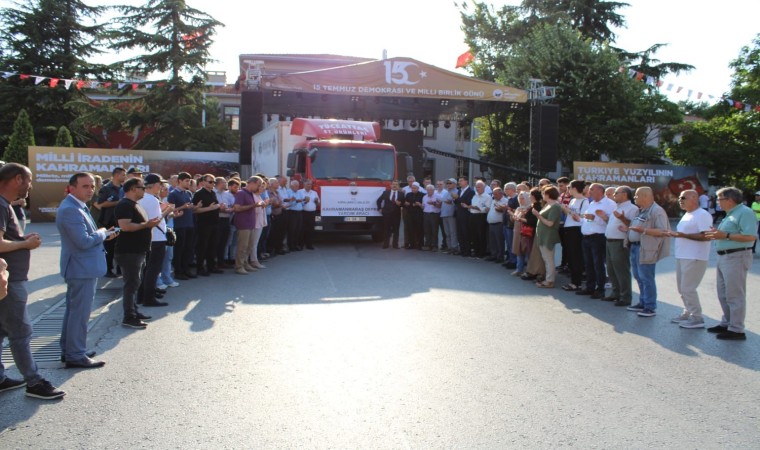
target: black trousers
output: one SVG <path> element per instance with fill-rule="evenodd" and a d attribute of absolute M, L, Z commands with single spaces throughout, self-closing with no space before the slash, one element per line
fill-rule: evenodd
<path fill-rule="evenodd" d="M 469 232 L 475 256 L 482 257 L 486 255 L 487 251 L 487 243 L 488 231 L 487 214 L 470 214 L 468 222 L 469 224 Z"/>
<path fill-rule="evenodd" d="M 202 224 L 198 223 L 196 227 L 196 266 L 198 271 L 206 270 L 208 271 L 216 269 L 216 259 L 218 240 L 218 224 Z"/>
<path fill-rule="evenodd" d="M 581 287 L 584 267 L 584 254 L 582 242 L 583 238 L 580 225 L 571 227 L 564 227 L 564 243 L 562 248 L 563 254 L 567 254 L 567 262 L 570 272 L 571 283 Z"/>
<path fill-rule="evenodd" d="M 106 256 L 107 268 L 108 272 L 113 273 L 114 265 L 114 260 L 115 246 L 118 236 L 114 239 L 110 240 L 104 242 L 103 245 L 106 252 Z"/>
<path fill-rule="evenodd" d="M 421 248 L 423 245 L 424 228 L 423 221 L 423 214 L 422 210 L 412 210 L 407 213 L 410 229 L 410 236 L 404 238 L 408 247 L 415 248 Z"/>
<path fill-rule="evenodd" d="M 303 246 L 302 239 L 302 232 L 303 224 L 302 211 L 288 211 L 288 248 L 292 251 L 300 248 Z"/>
<path fill-rule="evenodd" d="M 394 211 L 383 212 L 383 220 L 384 246 L 388 246 L 392 237 L 392 244 L 395 248 L 399 246 L 399 235 L 401 219 L 401 213 L 399 209 Z"/>
<path fill-rule="evenodd" d="M 174 269 L 176 274 L 187 274 L 190 270 L 190 265 L 193 259 L 194 249 L 193 245 L 194 239 L 195 229 L 191 227 L 185 227 L 181 228 L 175 228 L 175 232 L 177 235 L 177 241 L 174 248 L 173 261 Z"/>
<path fill-rule="evenodd" d="M 273 253 L 278 252 L 283 250 L 283 243 L 287 229 L 286 228 L 287 223 L 286 219 L 286 213 L 284 212 L 278 215 L 272 215 L 269 227 L 270 231 L 267 241 L 267 253 Z"/>
<path fill-rule="evenodd" d="M 142 304 L 150 304 L 156 302 L 155 292 L 158 275 L 160 274 L 166 252 L 166 241 L 151 242 L 151 248 L 146 257 L 146 263 L 143 267 L 142 275 L 141 286 L 137 294 L 137 303 Z"/>
<path fill-rule="evenodd" d="M 218 234 L 217 247 L 217 254 L 216 259 L 218 264 L 223 264 L 227 258 L 225 254 L 226 250 L 227 242 L 229 238 L 230 232 L 230 217 L 220 217 L 217 229 Z"/>
<path fill-rule="evenodd" d="M 462 255 L 469 256 L 471 251 L 469 227 L 469 220 L 470 212 L 458 207 L 455 213 L 457 232 L 457 236 L 460 252 Z"/>
<path fill-rule="evenodd" d="M 315 230 L 314 231 L 315 223 L 316 211 L 303 211 L 302 214 L 303 223 L 302 227 L 303 239 L 303 243 L 308 247 L 313 246 L 313 242 Z"/>

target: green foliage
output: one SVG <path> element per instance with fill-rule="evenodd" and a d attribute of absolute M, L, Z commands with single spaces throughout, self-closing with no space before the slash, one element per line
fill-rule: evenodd
<path fill-rule="evenodd" d="M 73 139 L 71 134 L 68 128 L 64 126 L 61 126 L 58 131 L 55 143 L 55 147 L 73 147 Z"/>
<path fill-rule="evenodd" d="M 3 157 L 6 162 L 16 162 L 24 165 L 28 165 L 28 146 L 35 146 L 35 141 L 33 129 L 26 111 L 22 109 L 19 113 L 13 127 L 13 132 L 10 137 L 8 145 L 4 152 Z"/>
<path fill-rule="evenodd" d="M 182 0 L 148 0 L 144 6 L 122 6 L 118 7 L 122 15 L 116 18 L 117 27 L 109 33 L 112 40 L 111 48 L 117 51 L 128 49 L 141 49 L 149 52 L 121 62 L 120 65 L 128 72 L 140 74 L 149 74 L 153 72 L 169 72 L 171 81 L 177 81 L 183 72 L 202 76 L 205 67 L 211 60 L 209 50 L 217 27 L 224 25 L 201 11 L 191 8 Z"/>
<path fill-rule="evenodd" d="M 466 41 L 478 57 L 470 67 L 474 75 L 510 86 L 528 86 L 529 80 L 535 78 L 542 80 L 544 85 L 557 87 L 555 103 L 560 105 L 559 157 L 566 167 L 576 160 L 598 160 L 602 154 L 622 162 L 661 162 L 662 155 L 659 150 L 645 145 L 653 124 L 674 125 L 682 120 L 677 106 L 655 91 L 649 91 L 646 84 L 632 79 L 618 70 L 625 61 L 620 50 L 607 45 L 615 38 L 611 28 L 625 24 L 623 17 L 614 12 L 625 3 L 573 0 L 554 2 L 543 0 L 526 0 L 519 6 L 505 6 L 498 10 L 478 2 L 460 6 Z M 492 160 L 523 168 L 527 167 L 530 125 L 530 107 L 496 114 L 479 120 L 481 150 Z M 658 69 L 663 73 L 678 67 L 668 63 Z M 651 55 L 658 47 L 654 47 L 646 54 L 652 62 Z"/>
<path fill-rule="evenodd" d="M 705 121 L 686 123 L 671 130 L 666 136 L 671 143 L 667 149 L 667 155 L 675 161 L 684 164 L 708 167 L 712 173 L 717 184 L 722 186 L 733 185 L 748 191 L 754 191 L 760 188 L 760 168 L 757 163 L 760 159 L 760 112 L 754 111 L 750 112 L 740 111 L 724 102 L 698 111 Z M 753 104 L 760 103 L 760 34 L 753 41 L 751 46 L 745 46 L 740 51 L 739 57 L 730 64 L 734 70 L 732 91 L 729 96 L 735 100 Z"/>
<path fill-rule="evenodd" d="M 20 73 L 70 79 L 88 76 L 105 76 L 108 72 L 103 65 L 89 63 L 87 59 L 101 52 L 98 43 L 102 41 L 103 26 L 93 23 L 103 11 L 103 7 L 91 7 L 78 0 L 29 0 L 12 8 L 0 8 L 0 41 L 2 48 L 0 63 L 4 70 Z M 0 81 L 0 145 L 8 139 L 19 109 L 27 109 L 38 141 L 43 145 L 53 145 L 59 126 L 68 126 L 74 117 L 65 105 L 70 102 L 85 97 L 77 89 L 67 89 L 62 85 L 52 89 L 46 81 L 38 85 L 31 79 L 22 80 L 18 76 Z"/>

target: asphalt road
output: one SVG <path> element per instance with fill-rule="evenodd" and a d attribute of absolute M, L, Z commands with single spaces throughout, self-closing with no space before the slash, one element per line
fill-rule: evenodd
<path fill-rule="evenodd" d="M 42 373 L 69 393 L 61 402 L 44 402 L 25 398 L 21 389 L 0 395 L 0 448 L 559 448 L 759 448 L 760 425 L 760 306 L 756 300 L 760 284 L 760 265 L 755 264 L 751 275 L 747 342 L 721 342 L 703 330 L 683 330 L 668 321 L 680 312 L 672 257 L 658 263 L 657 278 L 661 300 L 656 318 L 645 319 L 607 303 L 561 291 L 538 289 L 493 263 L 428 252 L 381 249 L 367 240 L 350 238 L 319 241 L 317 250 L 281 256 L 266 262 L 268 268 L 245 277 L 231 273 L 182 283 L 167 296 L 170 307 L 145 311 L 156 316 L 146 331 L 120 327 L 120 301 L 105 310 L 90 334 L 92 345 L 107 365 L 100 370 L 65 370 L 57 363 L 47 363 Z M 699 291 L 709 327 L 720 318 L 713 260 Z"/>

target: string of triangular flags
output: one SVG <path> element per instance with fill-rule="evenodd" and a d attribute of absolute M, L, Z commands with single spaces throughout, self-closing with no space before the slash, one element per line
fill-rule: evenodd
<path fill-rule="evenodd" d="M 22 80 L 33 80 L 35 85 L 39 85 L 47 81 L 50 88 L 55 88 L 62 85 L 67 89 L 74 87 L 78 90 L 85 88 L 104 90 L 115 89 L 122 90 L 129 87 L 134 91 L 143 88 L 149 90 L 158 87 L 163 87 L 168 84 L 165 82 L 146 82 L 124 81 L 102 81 L 90 80 L 68 79 L 52 77 L 48 77 L 40 75 L 21 74 L 14 72 L 6 72 L 0 72 L 0 78 L 6 79 L 17 76 Z M 171 84 L 169 90 L 173 90 L 177 87 Z"/>
<path fill-rule="evenodd" d="M 675 89 L 676 94 L 686 90 L 686 95 L 690 100 L 693 96 L 698 100 L 702 100 L 705 94 L 702 92 L 676 85 L 672 83 L 668 83 L 632 69 L 627 69 L 627 73 L 629 77 L 647 83 L 647 85 L 655 86 L 659 88 L 665 86 L 666 91 L 671 92 Z M 736 109 L 747 112 L 753 111 L 760 111 L 760 105 L 753 105 L 733 100 L 724 96 L 717 97 L 712 95 L 706 95 L 707 99 L 713 101 L 717 99 L 725 102 Z M 622 73 L 626 70 L 623 66 L 618 70 Z"/>

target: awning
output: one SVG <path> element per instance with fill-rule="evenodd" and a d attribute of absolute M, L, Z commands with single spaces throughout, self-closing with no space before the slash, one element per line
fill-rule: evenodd
<path fill-rule="evenodd" d="M 263 89 L 290 91 L 308 93 L 365 96 L 400 97 L 408 97 L 459 100 L 472 100 L 527 103 L 527 91 L 469 77 L 435 67 L 410 58 L 393 58 L 326 69 L 280 75 L 263 80 Z"/>
<path fill-rule="evenodd" d="M 319 115 L 323 117 L 360 117 L 373 120 L 386 118 L 448 120 L 459 120 L 476 117 L 511 108 L 527 102 L 527 91 L 473 78 L 449 71 L 409 58 L 391 58 L 325 69 L 276 75 L 271 77 L 264 76 L 261 85 L 264 96 L 265 112 L 289 115 Z"/>

